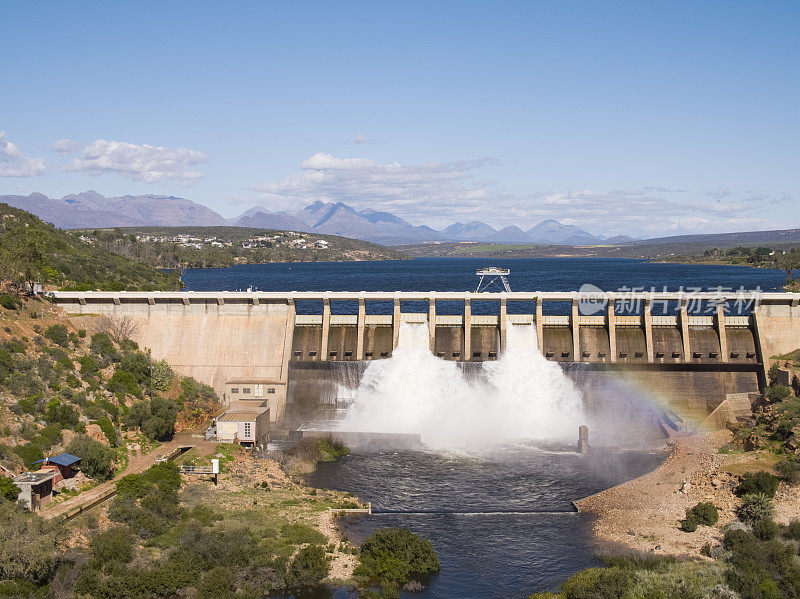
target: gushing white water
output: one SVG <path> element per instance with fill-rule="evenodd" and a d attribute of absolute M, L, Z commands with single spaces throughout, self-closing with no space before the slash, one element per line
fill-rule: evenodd
<path fill-rule="evenodd" d="M 339 427 L 343 430 L 378 432 L 420 433 L 425 444 L 434 447 L 483 446 L 520 439 L 555 439 L 574 440 L 583 418 L 581 395 L 557 364 L 546 360 L 537 347 L 536 328 L 532 325 L 514 325 L 508 322 L 506 349 L 497 361 L 482 363 L 482 376 L 467 378 L 457 363 L 435 357 L 429 350 L 428 324 L 401 323 L 398 345 L 390 358 L 372 362 L 367 368 L 356 392 L 353 404 Z"/>

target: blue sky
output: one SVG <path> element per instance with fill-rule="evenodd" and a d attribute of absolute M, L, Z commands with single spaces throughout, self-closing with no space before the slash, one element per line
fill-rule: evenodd
<path fill-rule="evenodd" d="M 258 203 L 275 210 L 296 209 L 318 199 L 392 211 L 415 224 L 445 225 L 457 220 L 529 227 L 546 217 L 581 226 L 593 233 L 642 235 L 800 227 L 800 109 L 800 3 L 794 2 L 304 2 L 8 2 L 0 4 L 4 43 L 0 53 L 0 131 L 0 194 L 39 192 L 56 197 L 93 188 L 106 196 L 151 193 L 187 197 L 231 217 Z"/>

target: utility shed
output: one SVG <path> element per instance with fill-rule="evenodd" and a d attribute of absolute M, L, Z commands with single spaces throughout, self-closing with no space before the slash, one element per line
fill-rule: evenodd
<path fill-rule="evenodd" d="M 56 474 L 53 483 L 54 485 L 62 480 L 74 477 L 76 464 L 80 462 L 80 458 L 71 454 L 66 453 L 63 453 L 53 456 L 34 462 L 37 464 L 41 463 L 40 472 L 52 472 Z"/>
<path fill-rule="evenodd" d="M 267 442 L 269 434 L 269 408 L 264 406 L 255 406 L 246 410 L 238 411 L 230 410 L 216 419 L 216 432 L 218 441 L 230 443 L 237 442 L 245 446 L 262 446 Z"/>
<path fill-rule="evenodd" d="M 42 508 L 52 499 L 53 483 L 56 473 L 49 471 L 41 471 L 37 472 L 27 472 L 14 477 L 13 482 L 21 491 L 17 500 L 29 509 L 34 511 Z"/>

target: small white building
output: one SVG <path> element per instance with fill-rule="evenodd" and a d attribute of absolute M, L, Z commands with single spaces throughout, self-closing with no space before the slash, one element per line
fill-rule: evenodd
<path fill-rule="evenodd" d="M 236 406 L 231 406 L 228 411 L 216 419 L 216 437 L 219 442 L 230 443 L 237 443 L 250 447 L 261 447 L 265 446 L 269 438 L 270 419 L 268 407 L 258 402 L 236 402 Z"/>

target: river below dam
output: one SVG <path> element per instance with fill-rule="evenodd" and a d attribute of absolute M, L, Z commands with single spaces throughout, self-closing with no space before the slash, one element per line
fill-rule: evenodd
<path fill-rule="evenodd" d="M 403 595 L 422 599 L 523 598 L 534 592 L 555 588 L 575 571 L 597 564 L 591 533 L 592 517 L 574 512 L 571 502 L 649 471 L 659 464 L 663 456 L 655 452 L 600 453 L 585 455 L 522 443 L 504 445 L 490 450 L 453 452 L 413 451 L 373 453 L 356 453 L 335 462 L 321 464 L 307 480 L 312 486 L 350 491 L 364 500 L 372 502 L 373 515 L 343 519 L 341 529 L 355 543 L 381 527 L 405 527 L 431 540 L 439 556 L 442 570 L 423 592 Z M 343 589 L 334 596 L 347 597 Z"/>
<path fill-rule="evenodd" d="M 342 532 L 356 543 L 380 527 L 403 526 L 431 540 L 443 567 L 424 592 L 401 595 L 423 599 L 523 598 L 534 592 L 556 589 L 570 574 L 597 563 L 591 516 L 575 513 L 571 502 L 648 472 L 659 464 L 664 454 L 645 445 L 625 452 L 608 449 L 581 456 L 574 451 L 581 411 L 572 409 L 570 384 L 558 370 L 524 357 L 518 362 L 531 369 L 531 387 L 552 375 L 548 388 L 516 390 L 511 377 L 497 376 L 505 368 L 518 373 L 513 356 L 499 360 L 477 381 L 463 380 L 454 363 L 442 364 L 427 351 L 413 353 L 414 343 L 403 360 L 375 361 L 365 376 L 366 386 L 355 391 L 354 427 L 368 423 L 372 431 L 419 432 L 432 449 L 413 451 L 356 452 L 333 463 L 322 463 L 307 479 L 312 486 L 349 491 L 373 505 L 373 515 L 342 519 Z M 183 278 L 188 290 L 239 290 L 251 287 L 266 291 L 473 291 L 477 284 L 475 269 L 490 266 L 510 267 L 510 284 L 513 291 L 570 291 L 588 283 L 609 291 L 638 288 L 674 291 L 728 289 L 779 291 L 784 280 L 782 271 L 742 267 L 647 263 L 639 260 L 581 259 L 482 260 L 470 259 L 421 259 L 405 261 L 335 263 L 286 263 L 186 270 Z M 480 401 L 502 401 L 516 409 L 514 398 L 532 398 L 540 407 L 548 404 L 561 384 L 560 400 L 539 415 L 527 409 L 505 422 L 492 420 L 492 426 L 482 430 Z M 517 427 L 529 414 L 538 441 L 515 441 Z M 458 398 L 447 397 L 455 387 L 470 405 L 458 423 Z M 519 330 L 519 348 L 536 348 L 532 331 Z M 487 429 L 505 432 L 471 446 L 470 441 Z M 297 313 L 320 313 L 321 306 L 298 301 Z M 566 424 L 560 445 L 547 440 L 548 432 Z M 397 411 L 386 419 L 384 406 L 400 404 L 415 412 Z M 490 302 L 475 302 L 472 313 L 497 310 Z M 629 406 L 648 405 L 645 395 L 625 398 Z M 415 381 L 416 385 L 387 385 L 393 376 Z M 441 302 L 436 305 L 441 314 L 464 307 Z M 332 305 L 333 313 L 353 313 L 354 305 Z M 340 588 L 322 596 L 351 597 L 349 590 Z M 421 412 L 446 402 L 448 410 Z M 504 380 L 509 383 L 503 400 L 495 390 L 503 390 Z M 367 311 L 387 309 L 367 302 Z M 534 426 L 551 418 L 552 425 Z M 509 314 L 517 307 L 509 303 Z M 597 439 L 598 426 L 591 433 Z"/>

